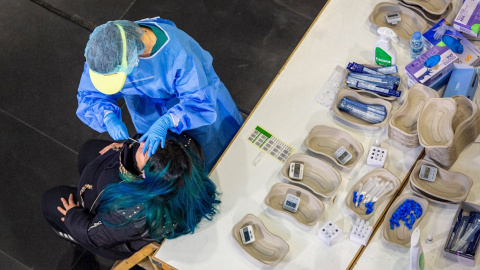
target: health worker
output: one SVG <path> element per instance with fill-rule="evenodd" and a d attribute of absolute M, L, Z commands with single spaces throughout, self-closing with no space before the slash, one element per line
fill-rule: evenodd
<path fill-rule="evenodd" d="M 196 139 L 204 150 L 206 167 L 210 171 L 242 124 L 243 120 L 230 94 L 215 72 L 212 65 L 212 56 L 206 51 L 191 37 L 176 27 L 173 22 L 157 17 L 133 22 L 125 20 L 110 21 L 96 28 L 90 36 L 85 51 L 86 62 L 79 86 L 77 116 L 86 124 L 99 132 L 107 131 L 114 140 L 123 140 L 129 137 L 126 126 L 122 121 L 121 110 L 116 100 L 124 98 L 137 133 L 144 134 L 139 141 L 145 141 L 143 153 L 147 152 L 149 156 L 153 155 L 159 146 L 164 147 L 167 130 L 180 134 L 184 130 Z"/>

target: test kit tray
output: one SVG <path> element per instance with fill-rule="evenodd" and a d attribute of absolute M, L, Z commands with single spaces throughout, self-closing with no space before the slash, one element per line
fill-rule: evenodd
<path fill-rule="evenodd" d="M 282 177 L 287 181 L 294 184 L 306 187 L 315 194 L 325 198 L 329 198 L 334 195 L 341 183 L 342 179 L 340 175 L 332 166 L 317 158 L 304 154 L 294 154 L 287 159 L 281 171 Z M 303 163 L 304 167 L 303 176 L 302 180 L 294 180 L 289 177 L 289 167 L 291 162 L 296 162 Z"/>
<path fill-rule="evenodd" d="M 351 189 L 347 194 L 345 200 L 345 204 L 346 208 L 349 212 L 354 214 L 364 220 L 368 220 L 374 215 L 375 211 L 382 202 L 392 197 L 400 185 L 400 180 L 389 171 L 383 168 L 378 168 L 363 176 Z M 358 190 L 360 185 L 365 186 L 365 184 L 369 179 L 375 177 L 379 177 L 383 181 L 390 181 L 393 185 L 393 190 L 392 190 L 385 194 L 375 202 L 374 209 L 370 214 L 366 214 L 366 209 L 365 205 L 361 203 L 357 207 L 353 202 L 353 192 Z"/>
<path fill-rule="evenodd" d="M 386 242 L 403 247 L 409 248 L 410 246 L 411 235 L 413 231 L 418 225 L 426 214 L 429 204 L 427 200 L 423 198 L 410 194 L 402 194 L 395 200 L 389 209 L 385 217 L 385 221 L 383 224 L 383 237 Z M 402 221 L 399 227 L 396 227 L 392 230 L 388 221 L 387 221 L 399 207 L 403 203 L 408 199 L 413 200 L 421 205 L 422 211 L 422 215 L 416 219 L 411 229 L 407 228 Z"/>
<path fill-rule="evenodd" d="M 454 15 L 451 13 L 454 11 L 453 6 L 452 4 L 448 5 L 445 12 L 442 14 L 432 14 L 428 12 L 425 11 L 421 6 L 412 4 L 408 4 L 401 0 L 398 0 L 398 4 L 402 6 L 410 9 L 414 11 L 425 19 L 426 21 L 432 23 L 430 24 L 435 24 L 443 18 L 447 19 L 447 21 L 453 21 L 454 17 L 452 18 L 448 18 L 450 15 Z"/>
<path fill-rule="evenodd" d="M 390 116 L 391 111 L 392 107 L 391 103 L 383 99 L 379 98 L 371 98 L 363 96 L 358 93 L 354 90 L 345 89 L 341 89 L 338 93 L 332 107 L 333 114 L 340 119 L 356 127 L 369 129 L 376 128 L 380 128 L 386 125 Z M 342 99 L 343 98 L 347 98 L 351 100 L 369 105 L 377 105 L 384 106 L 385 108 L 386 117 L 382 122 L 374 124 L 373 123 L 369 123 L 361 119 L 351 115 L 346 112 L 341 111 L 337 106 Z"/>
<path fill-rule="evenodd" d="M 341 130 L 331 127 L 323 125 L 318 125 L 313 127 L 304 141 L 304 145 L 308 150 L 325 158 L 341 168 L 352 169 L 362 156 L 364 151 L 362 144 L 349 134 Z M 352 158 L 344 164 L 339 163 L 333 154 L 342 146 L 352 154 Z"/>
<path fill-rule="evenodd" d="M 273 185 L 270 191 L 267 195 L 264 201 L 269 208 L 283 215 L 285 215 L 298 223 L 305 226 L 310 227 L 314 226 L 318 221 L 324 211 L 324 206 L 322 202 L 311 193 L 304 189 L 294 185 L 283 183 L 278 183 Z M 287 194 L 292 194 L 301 199 L 296 212 L 287 211 L 283 207 Z"/>
<path fill-rule="evenodd" d="M 420 6 L 422 9 L 431 14 L 442 15 L 446 12 L 449 5 L 451 4 L 452 0 L 427 0 L 429 1 L 421 0 L 402 0 L 404 3 L 409 4 Z"/>
<path fill-rule="evenodd" d="M 414 84 L 409 90 L 405 101 L 401 107 L 393 114 L 389 121 L 388 137 L 404 146 L 411 148 L 418 146 L 419 144 L 417 126 L 418 117 L 427 100 L 431 98 L 438 98 L 439 96 L 436 91 L 422 84 Z"/>
<path fill-rule="evenodd" d="M 428 199 L 433 198 L 436 202 L 437 200 L 454 203 L 459 203 L 467 198 L 473 183 L 472 179 L 461 173 L 448 171 L 438 167 L 435 163 L 425 160 L 419 160 L 415 166 L 410 176 L 410 181 L 412 186 L 427 196 L 423 196 Z M 432 182 L 420 179 L 419 175 L 422 164 L 437 168 L 436 179 Z"/>
<path fill-rule="evenodd" d="M 232 230 L 232 234 L 235 241 L 241 250 L 261 263 L 268 266 L 274 265 L 281 261 L 289 251 L 289 245 L 281 238 L 273 234 L 267 230 L 262 221 L 252 214 L 248 214 L 234 226 Z M 240 235 L 240 229 L 250 224 L 253 228 L 253 232 L 255 237 L 255 241 L 249 244 L 244 245 Z"/>
<path fill-rule="evenodd" d="M 387 27 L 393 30 L 397 35 L 401 39 L 406 42 L 410 42 L 411 36 L 417 31 L 423 33 L 429 29 L 428 25 L 426 21 L 410 9 L 391 3 L 383 2 L 376 5 L 369 17 L 371 23 L 378 27 Z M 386 15 L 394 13 L 400 13 L 401 21 L 394 25 L 388 23 L 386 19 Z"/>

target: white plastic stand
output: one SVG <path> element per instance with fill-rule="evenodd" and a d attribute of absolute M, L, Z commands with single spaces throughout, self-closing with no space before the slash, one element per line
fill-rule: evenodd
<path fill-rule="evenodd" d="M 357 218 L 357 220 L 355 224 L 350 233 L 350 240 L 359 244 L 366 246 L 367 243 L 373 231 L 373 227 L 369 225 L 369 221 L 365 222 L 365 221 L 359 218 Z"/>
<path fill-rule="evenodd" d="M 329 221 L 319 229 L 318 233 L 318 237 L 329 246 L 332 244 L 341 237 L 343 233 L 341 229 L 334 223 L 331 221 Z"/>
<path fill-rule="evenodd" d="M 387 157 L 388 150 L 379 147 L 373 146 L 371 146 L 370 151 L 367 157 L 367 165 L 380 168 L 383 168 Z"/>

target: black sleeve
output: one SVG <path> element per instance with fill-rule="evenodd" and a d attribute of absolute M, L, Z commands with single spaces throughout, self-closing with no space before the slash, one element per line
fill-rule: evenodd
<path fill-rule="evenodd" d="M 120 214 L 114 212 L 112 213 L 102 214 L 102 220 L 99 215 L 94 215 L 88 212 L 88 210 L 80 207 L 74 207 L 68 211 L 65 217 L 65 224 L 73 238 L 83 245 L 104 248 L 109 248 L 131 241 L 135 240 L 141 237 L 141 232 L 134 226 L 119 226 L 126 221 L 125 217 Z"/>

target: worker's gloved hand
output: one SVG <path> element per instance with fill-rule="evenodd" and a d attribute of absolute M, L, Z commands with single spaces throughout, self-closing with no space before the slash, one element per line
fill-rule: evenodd
<path fill-rule="evenodd" d="M 174 124 L 171 117 L 168 115 L 164 115 L 158 119 L 150 128 L 139 140 L 141 142 L 145 141 L 145 145 L 143 147 L 143 154 L 148 150 L 148 157 L 152 156 L 156 151 L 160 143 L 162 148 L 164 148 L 165 144 L 166 137 L 168 129 L 173 128 Z"/>
<path fill-rule="evenodd" d="M 107 128 L 107 130 L 110 136 L 111 136 L 115 141 L 128 139 L 129 135 L 125 124 L 120 120 L 116 117 L 115 113 L 109 113 L 104 117 L 104 122 Z"/>

